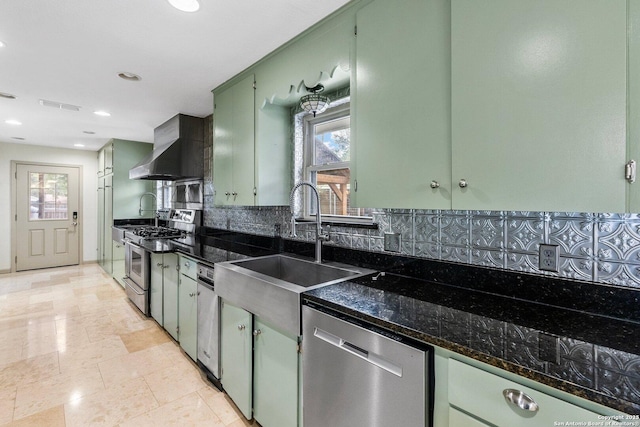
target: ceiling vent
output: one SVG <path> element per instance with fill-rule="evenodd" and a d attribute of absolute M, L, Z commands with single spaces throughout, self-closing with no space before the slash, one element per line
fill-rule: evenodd
<path fill-rule="evenodd" d="M 74 111 L 80 111 L 81 107 L 69 104 L 46 100 L 41 99 L 39 102 L 42 106 L 65 110 Z"/>

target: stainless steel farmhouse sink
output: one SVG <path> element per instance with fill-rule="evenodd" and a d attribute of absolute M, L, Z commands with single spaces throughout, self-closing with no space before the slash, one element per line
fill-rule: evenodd
<path fill-rule="evenodd" d="M 301 335 L 301 315 L 300 294 L 305 291 L 374 273 L 372 270 L 336 263 L 316 263 L 311 260 L 280 254 L 242 260 L 216 263 L 214 277 L 216 292 L 225 300 L 258 316 L 279 329 L 294 336 Z"/>

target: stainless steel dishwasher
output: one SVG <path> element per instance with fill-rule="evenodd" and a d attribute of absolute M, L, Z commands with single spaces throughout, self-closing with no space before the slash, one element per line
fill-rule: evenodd
<path fill-rule="evenodd" d="M 219 298 L 215 291 L 215 287 L 213 279 L 214 267 L 205 265 L 199 263 L 197 277 L 197 362 L 199 366 L 205 373 L 209 379 L 218 389 L 222 390 L 219 371 L 220 351 L 219 347 L 220 343 L 219 318 L 220 313 L 219 302 Z"/>
<path fill-rule="evenodd" d="M 381 330 L 375 332 L 365 325 L 353 324 L 354 319 L 344 320 L 303 305 L 303 423 L 305 427 L 352 427 L 356 426 L 379 427 L 412 426 L 432 426 L 433 390 L 433 353 L 431 347 L 412 342 L 409 346 L 406 338 L 393 335 Z"/>

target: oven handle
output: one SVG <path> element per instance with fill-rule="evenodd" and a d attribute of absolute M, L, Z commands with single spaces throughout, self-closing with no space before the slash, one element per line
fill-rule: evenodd
<path fill-rule="evenodd" d="M 132 289 L 132 291 L 141 296 L 144 295 L 144 291 L 140 292 L 138 290 L 138 286 L 131 282 L 130 281 L 128 277 L 124 277 L 126 278 L 123 278 L 124 281 L 127 286 Z"/>
<path fill-rule="evenodd" d="M 143 248 L 139 245 L 133 242 L 132 240 L 128 239 L 124 239 L 124 241 L 125 245 L 129 245 L 138 249 L 142 249 Z"/>

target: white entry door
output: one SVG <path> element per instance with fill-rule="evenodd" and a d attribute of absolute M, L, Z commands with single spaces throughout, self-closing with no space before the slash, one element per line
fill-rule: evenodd
<path fill-rule="evenodd" d="M 17 163 L 16 168 L 16 246 L 16 271 L 71 265 L 79 264 L 79 221 L 80 217 L 79 206 L 79 167 L 70 167 Z"/>

